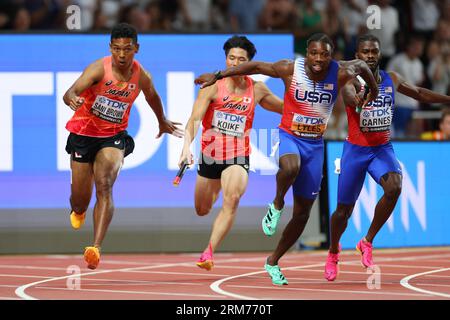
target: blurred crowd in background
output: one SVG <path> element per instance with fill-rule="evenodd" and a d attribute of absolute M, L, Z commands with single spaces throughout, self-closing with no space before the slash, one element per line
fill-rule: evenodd
<path fill-rule="evenodd" d="M 294 37 L 294 52 L 297 57 L 306 53 L 306 41 L 313 33 L 324 32 L 331 37 L 335 45 L 334 59 L 354 59 L 356 38 L 360 35 L 369 32 L 380 38 L 382 54 L 381 69 L 396 71 L 412 84 L 425 87 L 442 94 L 450 94 L 450 0 L 242 0 L 37 0 L 0 0 L 0 30 L 19 32 L 54 30 L 66 30 L 67 6 L 76 4 L 81 10 L 81 32 L 106 31 L 118 22 L 126 22 L 135 26 L 140 33 L 192 33 L 209 33 L 220 32 L 244 34 L 251 33 L 292 33 Z M 421 138 L 425 139 L 437 137 L 432 131 L 442 131 L 443 105 L 427 105 L 397 93 L 393 133 L 394 138 Z M 346 138 L 345 108 L 338 103 L 328 130 L 328 138 Z M 367 20 L 371 13 L 366 11 L 369 5 L 377 5 L 381 10 L 381 28 L 368 30 Z M 450 140 L 450 121 L 446 133 L 440 136 Z"/>

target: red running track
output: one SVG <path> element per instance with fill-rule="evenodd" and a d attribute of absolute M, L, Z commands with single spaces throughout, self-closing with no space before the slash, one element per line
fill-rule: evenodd
<path fill-rule="evenodd" d="M 289 282 L 287 286 L 274 286 L 263 268 L 267 253 L 219 253 L 215 255 L 215 268 L 209 272 L 198 268 L 195 263 L 198 254 L 103 254 L 98 270 L 87 270 L 81 255 L 54 255 L 0 256 L 0 300 L 32 299 L 47 300 L 78 300 L 106 300 L 247 300 L 300 300 L 304 299 L 323 300 L 423 300 L 450 299 L 450 247 L 434 248 L 382 249 L 374 250 L 374 261 L 378 267 L 375 271 L 367 271 L 361 266 L 359 256 L 356 251 L 345 251 L 341 254 L 340 271 L 337 281 L 328 282 L 322 277 L 327 252 L 323 251 L 293 252 L 285 255 L 280 261 L 280 266 Z"/>

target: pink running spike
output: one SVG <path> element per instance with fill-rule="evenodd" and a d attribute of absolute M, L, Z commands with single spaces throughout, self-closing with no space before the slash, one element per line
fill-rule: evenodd
<path fill-rule="evenodd" d="M 372 252 L 373 248 L 372 244 L 361 239 L 358 243 L 356 247 L 356 248 L 359 252 L 361 255 L 361 264 L 366 268 L 370 268 L 374 267 L 373 259 L 372 256 Z"/>
<path fill-rule="evenodd" d="M 325 266 L 325 271 L 324 275 L 326 280 L 330 281 L 334 281 L 335 280 L 337 276 L 339 271 L 338 268 L 339 255 L 341 251 L 341 246 L 339 243 L 339 252 L 334 254 L 334 253 L 329 252 Z"/>
<path fill-rule="evenodd" d="M 210 271 L 214 265 L 212 249 L 211 242 L 208 247 L 201 255 L 199 259 L 196 264 L 199 267 L 206 270 Z"/>

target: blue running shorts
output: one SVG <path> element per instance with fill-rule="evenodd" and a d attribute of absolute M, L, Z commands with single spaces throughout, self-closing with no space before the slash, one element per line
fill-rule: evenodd
<path fill-rule="evenodd" d="M 379 185 L 381 177 L 387 173 L 392 172 L 402 174 L 401 166 L 395 155 L 391 142 L 377 146 L 361 146 L 345 141 L 341 161 L 341 168 L 338 180 L 338 204 L 354 204 L 358 198 L 360 193 L 366 176 L 367 171 Z"/>
<path fill-rule="evenodd" d="M 296 179 L 292 187 L 294 195 L 298 195 L 308 199 L 315 200 L 318 194 L 319 194 L 322 178 L 324 155 L 324 146 L 323 139 L 308 139 L 295 137 L 281 129 L 279 131 L 279 158 L 287 154 L 295 154 L 299 156 L 300 160 L 300 169 Z"/>

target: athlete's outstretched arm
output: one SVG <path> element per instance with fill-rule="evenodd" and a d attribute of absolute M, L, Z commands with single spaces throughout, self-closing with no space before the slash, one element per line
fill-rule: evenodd
<path fill-rule="evenodd" d="M 270 90 L 265 83 L 261 82 L 256 82 L 255 85 L 255 96 L 257 95 L 259 99 L 258 103 L 266 110 L 281 114 L 283 113 L 283 100 L 282 100 L 272 92 Z"/>
<path fill-rule="evenodd" d="M 394 72 L 389 72 L 390 75 L 396 87 L 398 92 L 408 96 L 421 102 L 428 103 L 445 103 L 450 104 L 450 96 L 446 95 L 443 95 L 422 87 L 418 87 L 414 85 L 409 83 L 402 77 L 398 73 Z"/>
<path fill-rule="evenodd" d="M 257 74 L 261 74 L 269 76 L 275 78 L 282 78 L 289 75 L 293 75 L 293 61 L 289 60 L 281 60 L 275 63 L 271 63 L 256 61 L 251 61 L 241 64 L 237 66 L 231 67 L 223 71 L 219 71 L 215 73 L 206 73 L 201 75 L 194 80 L 195 84 L 201 84 L 201 88 L 209 86 L 215 83 L 216 81 L 226 77 L 248 75 Z"/>
<path fill-rule="evenodd" d="M 79 97 L 80 94 L 94 84 L 102 79 L 104 75 L 103 59 L 99 59 L 91 64 L 84 70 L 82 74 L 66 92 L 63 97 L 64 103 L 69 106 L 72 110 L 76 111 L 84 102 L 84 99 Z"/>
<path fill-rule="evenodd" d="M 156 138 L 158 138 L 164 133 L 168 133 L 181 138 L 183 135 L 183 131 L 178 126 L 183 124 L 177 122 L 173 122 L 167 119 L 166 119 L 163 108 L 160 96 L 159 95 L 154 87 L 152 79 L 150 73 L 141 67 L 141 72 L 139 81 L 139 85 L 144 95 L 147 102 L 150 106 L 154 112 L 158 120 L 159 124 L 159 132 Z"/>
<path fill-rule="evenodd" d="M 184 143 L 181 155 L 180 154 L 179 164 L 180 168 L 184 160 L 190 164 L 194 163 L 192 157 L 190 150 L 190 146 L 192 142 L 197 134 L 200 125 L 208 108 L 209 105 L 214 98 L 217 92 L 217 85 L 215 85 L 199 91 L 196 101 L 194 103 L 192 112 L 185 129 Z"/>
<path fill-rule="evenodd" d="M 368 85 L 371 93 L 367 96 L 367 101 L 372 101 L 376 99 L 378 95 L 378 86 L 375 78 L 372 72 L 368 66 L 364 61 L 359 59 L 348 61 L 339 61 L 339 69 L 338 78 L 339 88 L 343 88 L 347 82 L 354 79 L 359 75 L 363 78 Z"/>

